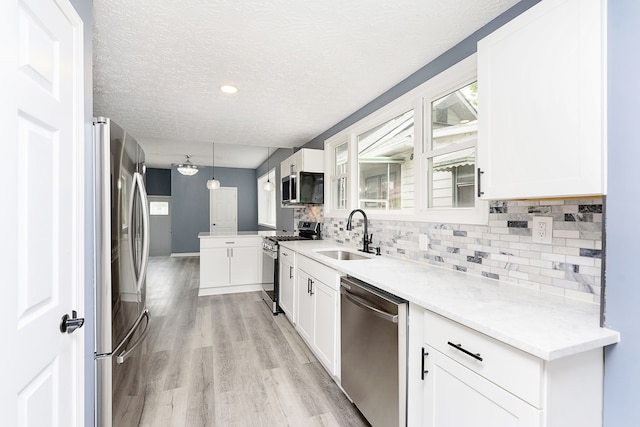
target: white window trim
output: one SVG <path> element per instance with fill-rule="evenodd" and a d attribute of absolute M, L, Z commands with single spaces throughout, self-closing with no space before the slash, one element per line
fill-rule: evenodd
<path fill-rule="evenodd" d="M 352 154 L 351 149 L 352 144 L 350 144 L 348 138 L 332 138 L 330 142 L 327 140 L 324 147 L 324 164 L 329 165 L 328 174 L 328 179 L 325 183 L 325 193 L 324 197 L 325 203 L 325 209 L 332 209 L 333 201 L 331 194 L 333 187 L 333 182 L 335 178 L 346 176 L 348 184 L 346 190 L 346 209 L 333 209 L 333 212 L 338 216 L 342 216 L 342 214 L 349 214 L 351 205 L 350 196 L 352 193 L 349 187 L 351 180 L 350 175 Z M 335 148 L 346 143 L 348 144 L 347 161 L 347 170 L 345 174 L 336 174 L 335 167 L 335 160 L 334 156 Z"/>
<path fill-rule="evenodd" d="M 334 148 L 348 140 L 349 152 L 347 173 L 348 181 L 346 210 L 332 209 L 331 185 L 325 186 L 325 200 L 329 202 L 325 204 L 324 217 L 345 217 L 353 209 L 357 208 L 358 186 L 358 168 L 353 166 L 354 159 L 357 159 L 357 135 L 371 128 L 411 109 L 414 110 L 415 139 L 414 144 L 414 161 L 416 161 L 416 176 L 414 190 L 415 209 L 403 211 L 383 211 L 373 210 L 367 211 L 367 216 L 372 219 L 424 222 L 471 224 L 484 225 L 488 224 L 488 202 L 476 196 L 474 208 L 428 208 L 427 185 L 429 172 L 427 168 L 429 156 L 433 156 L 435 152 L 427 153 L 424 146 L 425 136 L 430 134 L 431 119 L 429 120 L 431 102 L 465 85 L 477 80 L 476 54 L 473 54 L 371 114 L 331 137 L 325 141 L 325 164 L 331 166 L 329 183 L 333 176 Z M 461 149 L 463 144 L 454 149 Z M 476 143 L 476 160 L 478 148 Z"/>
<path fill-rule="evenodd" d="M 266 182 L 268 178 L 272 183 L 276 184 L 275 179 L 275 167 L 264 174 L 257 179 L 258 200 L 258 225 L 265 227 L 276 229 L 276 192 L 275 187 L 269 194 L 264 195 L 271 198 L 272 203 L 271 203 L 273 223 L 268 223 L 264 221 L 261 217 L 260 200 L 260 192 L 266 193 L 262 186 L 264 182 Z"/>

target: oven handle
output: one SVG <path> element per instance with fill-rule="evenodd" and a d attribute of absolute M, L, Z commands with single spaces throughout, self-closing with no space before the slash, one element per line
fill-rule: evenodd
<path fill-rule="evenodd" d="M 372 314 L 392 323 L 398 323 L 398 316 L 379 309 L 367 303 L 367 301 L 349 292 L 346 288 L 342 286 L 341 289 L 341 294 L 351 302 L 361 308 L 371 312 Z"/>

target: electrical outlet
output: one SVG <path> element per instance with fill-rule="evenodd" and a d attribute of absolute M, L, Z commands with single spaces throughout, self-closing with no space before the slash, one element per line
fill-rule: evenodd
<path fill-rule="evenodd" d="M 533 217 L 532 226 L 532 240 L 534 243 L 551 244 L 552 240 L 553 217 Z"/>
<path fill-rule="evenodd" d="M 419 249 L 423 251 L 428 251 L 429 241 L 429 239 L 428 234 L 420 234 L 419 237 Z"/>

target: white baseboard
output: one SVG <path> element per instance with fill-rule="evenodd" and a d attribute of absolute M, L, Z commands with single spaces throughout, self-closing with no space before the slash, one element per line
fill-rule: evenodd
<path fill-rule="evenodd" d="M 191 257 L 200 256 L 200 253 L 198 252 L 194 252 L 192 253 L 171 253 L 171 257 Z"/>
<path fill-rule="evenodd" d="M 200 287 L 198 296 L 207 296 L 225 294 L 236 293 L 249 292 L 260 291 L 264 288 L 262 284 L 251 284 L 247 285 L 235 285 L 215 287 Z"/>

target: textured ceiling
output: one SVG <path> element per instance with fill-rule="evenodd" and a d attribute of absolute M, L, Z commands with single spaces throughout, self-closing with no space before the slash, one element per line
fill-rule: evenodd
<path fill-rule="evenodd" d="M 267 147 L 299 147 L 357 110 L 456 44 L 513 5 L 518 0 L 326 0 L 320 1 L 285 0 L 94 0 L 94 115 L 110 117 L 129 131 L 144 146 L 149 166 L 161 167 L 180 162 L 190 153 L 195 164 L 212 165 L 211 144 L 216 143 L 216 166 L 255 168 L 267 159 Z M 234 84 L 240 89 L 236 95 L 223 94 L 218 87 L 224 84 Z"/>

